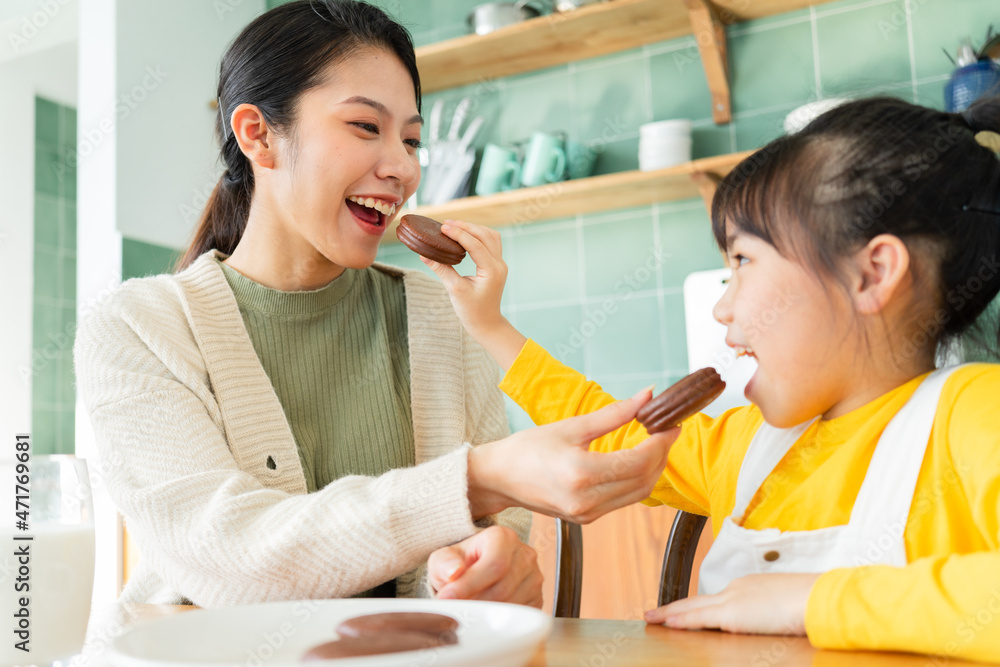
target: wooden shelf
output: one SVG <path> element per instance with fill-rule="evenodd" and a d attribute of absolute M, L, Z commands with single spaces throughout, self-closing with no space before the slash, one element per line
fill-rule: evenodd
<path fill-rule="evenodd" d="M 693 33 L 691 14 L 685 0 L 613 0 L 586 6 L 572 12 L 539 17 L 483 35 L 469 35 L 417 48 L 416 53 L 423 91 L 431 92 L 485 80 L 527 72 L 616 52 Z M 722 25 L 783 13 L 822 2 L 816 0 L 714 0 L 711 3 Z"/>
<path fill-rule="evenodd" d="M 727 174 L 741 161 L 753 152 L 753 151 L 705 158 L 668 168 L 649 172 L 636 171 L 622 172 L 556 183 L 544 186 L 518 189 L 486 197 L 466 197 L 441 205 L 420 207 L 412 212 L 439 220 L 458 219 L 493 227 L 524 224 L 588 213 L 633 207 L 701 196 L 709 200 L 714 191 L 714 183 Z M 385 235 L 385 242 L 397 242 L 393 227 Z"/>

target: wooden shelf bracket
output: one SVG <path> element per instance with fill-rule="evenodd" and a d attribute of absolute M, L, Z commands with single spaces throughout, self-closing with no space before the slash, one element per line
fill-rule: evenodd
<path fill-rule="evenodd" d="M 731 99 L 728 71 L 727 46 L 725 27 L 716 10 L 708 0 L 683 0 L 688 9 L 693 34 L 697 42 L 712 99 L 712 108 L 713 118 L 716 124 L 728 123 L 732 120 Z"/>
<path fill-rule="evenodd" d="M 713 201 L 719 184 L 723 177 L 717 173 L 699 171 L 691 174 L 691 178 L 697 186 L 700 194 L 709 213 L 711 215 Z"/>

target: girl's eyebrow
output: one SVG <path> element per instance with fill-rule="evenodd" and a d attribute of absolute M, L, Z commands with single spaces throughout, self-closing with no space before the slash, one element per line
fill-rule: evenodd
<path fill-rule="evenodd" d="M 340 104 L 361 104 L 366 105 L 374 109 L 380 114 L 391 118 L 393 114 L 385 105 L 378 101 L 362 96 L 355 96 L 341 102 Z M 417 114 L 409 119 L 405 124 L 407 125 L 414 124 L 423 124 L 424 121 L 421 115 Z"/>
<path fill-rule="evenodd" d="M 726 248 L 729 249 L 736 240 L 743 235 L 741 231 L 735 231 L 726 237 Z"/>

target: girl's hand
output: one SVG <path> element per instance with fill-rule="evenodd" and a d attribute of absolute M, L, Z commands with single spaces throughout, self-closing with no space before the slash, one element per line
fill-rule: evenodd
<path fill-rule="evenodd" d="M 611 511 L 647 498 L 666 467 L 668 451 L 680 432 L 678 427 L 650 437 L 634 448 L 610 453 L 589 452 L 589 446 L 593 440 L 631 421 L 640 407 L 651 399 L 651 391 L 647 388 L 630 399 L 612 404 L 594 412 L 519 432 L 502 440 L 475 447 L 469 452 L 468 467 L 470 509 L 474 518 L 496 513 L 508 507 L 517 506 L 577 523 L 589 523 Z"/>
<path fill-rule="evenodd" d="M 462 276 L 452 267 L 421 257 L 422 261 L 438 275 L 448 292 L 454 308 L 462 324 L 472 337 L 483 346 L 506 371 L 516 358 L 526 340 L 501 314 L 500 303 L 507 274 L 507 267 L 502 257 L 501 237 L 496 230 L 457 220 L 446 220 L 442 228 L 443 233 L 463 246 L 476 264 L 477 270 L 474 276 Z"/>
<path fill-rule="evenodd" d="M 750 575 L 733 581 L 719 594 L 689 597 L 646 612 L 645 619 L 648 623 L 661 623 L 671 628 L 688 629 L 718 629 L 729 632 L 750 634 L 805 635 L 805 613 L 808 599 L 814 583 L 820 574 L 807 573 L 803 574 L 764 574 Z"/>
<path fill-rule="evenodd" d="M 514 531 L 505 527 L 493 526 L 456 544 L 434 551 L 428 561 L 428 575 L 430 583 L 437 593 L 437 599 L 471 599 L 515 603 L 541 608 L 543 578 L 537 563 L 537 555 L 534 549 L 521 542 Z"/>

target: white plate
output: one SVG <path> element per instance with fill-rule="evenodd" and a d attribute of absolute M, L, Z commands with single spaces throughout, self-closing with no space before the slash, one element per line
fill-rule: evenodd
<path fill-rule="evenodd" d="M 406 599 L 347 599 L 335 600 L 282 602 L 193 611 L 137 623 L 113 642 L 109 654 L 110 663 L 115 667 L 214 667 L 240 665 L 244 667 L 301 667 L 300 657 L 313 646 L 337 639 L 334 628 L 345 619 L 364 614 L 405 611 L 441 613 L 459 620 L 458 644 L 443 648 L 323 662 L 334 667 L 375 667 L 431 665 L 442 667 L 473 664 L 477 667 L 519 667 L 527 663 L 550 631 L 552 619 L 536 609 L 518 605 L 488 602 Z"/>

